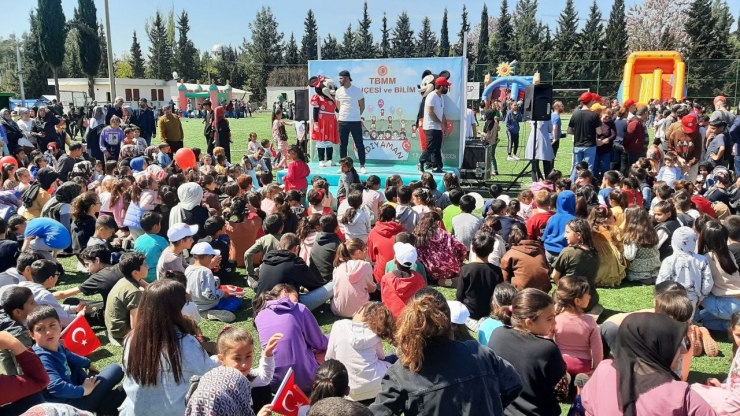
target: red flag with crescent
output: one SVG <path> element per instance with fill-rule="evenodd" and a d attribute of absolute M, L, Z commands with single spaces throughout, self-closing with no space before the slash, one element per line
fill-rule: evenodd
<path fill-rule="evenodd" d="M 311 404 L 308 398 L 303 392 L 294 382 L 294 374 L 292 368 L 289 369 L 278 390 L 272 403 L 272 411 L 285 416 L 298 416 L 298 408 Z"/>
<path fill-rule="evenodd" d="M 86 320 L 83 314 L 79 314 L 64 330 L 61 335 L 65 347 L 72 352 L 82 356 L 87 356 L 101 346 L 101 343 L 92 329 Z"/>

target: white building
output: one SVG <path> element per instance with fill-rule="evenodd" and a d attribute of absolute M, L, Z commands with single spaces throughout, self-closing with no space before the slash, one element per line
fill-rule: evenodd
<path fill-rule="evenodd" d="M 285 87 L 271 87 L 267 86 L 266 89 L 266 101 L 268 109 L 272 108 L 273 103 L 278 101 L 278 97 L 282 94 L 285 94 L 287 101 L 291 101 L 295 102 L 295 90 L 307 89 L 307 86 Z"/>
<path fill-rule="evenodd" d="M 161 107 L 168 104 L 170 100 L 178 102 L 179 92 L 178 88 L 181 84 L 173 79 L 168 81 L 153 79 L 116 78 L 116 95 L 124 97 L 125 103 L 134 107 L 140 98 L 146 98 L 150 104 L 156 107 Z M 65 105 L 71 103 L 78 105 L 89 104 L 93 99 L 87 96 L 88 90 L 88 78 L 59 78 L 60 99 Z M 99 103 L 110 103 L 116 98 L 110 96 L 110 78 L 94 78 L 95 100 Z M 233 98 L 248 102 L 251 95 L 248 91 L 232 88 Z M 185 83 L 188 91 L 202 91 L 207 93 L 210 85 L 204 85 Z M 47 79 L 48 85 L 54 85 L 54 79 Z M 219 91 L 225 90 L 226 86 L 217 86 Z"/>

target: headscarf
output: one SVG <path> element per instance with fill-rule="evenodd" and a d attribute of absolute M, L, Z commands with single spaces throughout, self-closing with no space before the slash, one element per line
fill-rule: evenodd
<path fill-rule="evenodd" d="M 93 413 L 81 410 L 67 404 L 55 403 L 44 403 L 33 406 L 22 415 L 29 416 L 92 416 Z"/>
<path fill-rule="evenodd" d="M 696 231 L 695 233 L 692 228 L 683 226 L 675 230 L 672 237 L 671 244 L 674 254 L 684 254 L 692 256 L 695 252 L 697 239 Z"/>
<path fill-rule="evenodd" d="M 145 171 L 144 170 L 144 164 L 146 161 L 144 157 L 139 156 L 132 159 L 130 163 L 131 170 L 135 172 L 133 173 Z"/>
<path fill-rule="evenodd" d="M 177 223 L 185 223 L 185 212 L 193 209 L 201 203 L 203 195 L 203 189 L 196 183 L 190 182 L 179 186 L 177 192 L 178 198 L 180 202 L 172 209 L 170 216 L 170 226 Z"/>
<path fill-rule="evenodd" d="M 103 106 L 96 106 L 93 110 L 93 117 L 89 124 L 89 128 L 92 129 L 100 125 L 105 124 L 105 112 Z"/>
<path fill-rule="evenodd" d="M 201 377 L 195 390 L 189 398 L 185 416 L 224 416 L 239 415 L 254 416 L 251 404 L 250 385 L 246 377 L 237 370 L 230 367 L 220 366 L 211 370 Z"/>
<path fill-rule="evenodd" d="M 688 330 L 688 326 L 665 315 L 656 313 L 635 313 L 628 316 L 621 324 L 618 331 L 620 347 L 616 352 L 615 358 L 612 364 L 617 371 L 618 393 L 618 403 L 620 408 L 625 416 L 637 416 L 636 403 L 641 395 L 659 386 L 680 379 L 671 369 L 671 365 Z"/>
<path fill-rule="evenodd" d="M 212 125 L 214 129 L 218 129 L 218 124 L 221 119 L 225 119 L 225 110 L 223 106 L 219 106 L 215 108 L 214 113 L 214 117 Z"/>
<path fill-rule="evenodd" d="M 70 181 L 64 183 L 56 190 L 55 197 L 56 201 L 60 203 L 69 203 L 71 204 L 74 199 L 81 194 L 81 186 L 75 182 Z"/>

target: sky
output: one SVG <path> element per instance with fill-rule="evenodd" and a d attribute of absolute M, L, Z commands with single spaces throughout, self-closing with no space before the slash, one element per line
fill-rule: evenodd
<path fill-rule="evenodd" d="M 146 55 L 150 43 L 144 32 L 144 22 L 158 10 L 166 12 L 173 8 L 178 15 L 186 3 L 191 25 L 190 37 L 200 51 L 210 50 L 217 44 L 239 46 L 243 38 L 249 36 L 248 23 L 254 20 L 255 14 L 263 6 L 270 6 L 287 41 L 292 30 L 299 44 L 303 33 L 303 23 L 308 9 L 312 7 L 318 23 L 319 34 L 322 38 L 330 33 L 341 40 L 341 36 L 351 21 L 356 28 L 358 20 L 362 17 L 363 0 L 346 0 L 335 3 L 331 2 L 320 7 L 320 3 L 301 0 L 284 0 L 280 2 L 261 0 L 222 0 L 217 2 L 189 0 L 178 2 L 171 0 L 155 0 L 137 1 L 109 0 L 112 32 L 113 52 L 118 56 L 129 50 L 134 29 Z M 434 32 L 439 33 L 444 8 L 448 7 L 450 40 L 454 42 L 461 23 L 462 3 L 448 0 L 427 0 L 421 1 L 397 0 L 367 0 L 375 41 L 379 40 L 383 12 L 387 13 L 390 29 L 395 23 L 396 16 L 405 10 L 410 15 L 413 31 L 418 32 L 424 15 L 430 17 Z M 6 37 L 13 33 L 19 36 L 29 28 L 28 19 L 24 18 L 36 5 L 36 1 L 28 0 L 14 1 L 2 0 L 4 16 L 13 16 L 13 19 L 4 19 L 0 37 Z M 558 15 L 565 4 L 564 0 L 545 0 L 538 8 L 538 17 L 554 30 Z M 476 1 L 468 4 L 469 20 L 473 26 L 479 23 L 483 2 Z M 575 5 L 583 24 L 592 0 L 575 0 Z M 604 19 L 608 18 L 612 0 L 596 0 Z M 62 0 L 65 15 L 70 19 L 78 0 Z M 489 15 L 499 15 L 501 1 L 487 1 Z M 732 15 L 737 17 L 740 10 L 740 1 L 729 0 Z M 104 20 L 104 0 L 95 0 L 100 21 Z M 626 8 L 644 0 L 625 0 Z M 513 10 L 516 0 L 509 0 L 509 10 Z M 428 6 L 422 10 L 417 8 L 422 4 Z"/>

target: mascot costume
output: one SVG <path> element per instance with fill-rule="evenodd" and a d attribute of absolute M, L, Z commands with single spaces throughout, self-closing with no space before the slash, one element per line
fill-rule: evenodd
<path fill-rule="evenodd" d="M 336 105 L 334 98 L 337 89 L 336 85 L 332 79 L 321 76 L 316 76 L 309 80 L 310 85 L 314 88 L 315 94 L 310 97 L 310 104 L 313 109 L 313 125 L 311 131 L 311 138 L 316 144 L 320 167 L 328 166 L 332 166 L 333 146 L 339 142 L 338 137 L 338 125 L 336 119 Z"/>
<path fill-rule="evenodd" d="M 445 70 L 441 71 L 439 74 L 435 74 L 430 70 L 428 69 L 423 72 L 421 82 L 418 88 L 422 98 L 421 100 L 417 117 L 418 125 L 417 131 L 420 139 L 421 148 L 422 152 L 426 150 L 426 137 L 423 128 L 423 120 L 425 116 L 425 101 L 428 95 L 434 92 L 436 79 L 441 77 L 449 80 L 451 75 L 449 71 Z M 414 134 L 412 133 L 412 139 Z"/>

